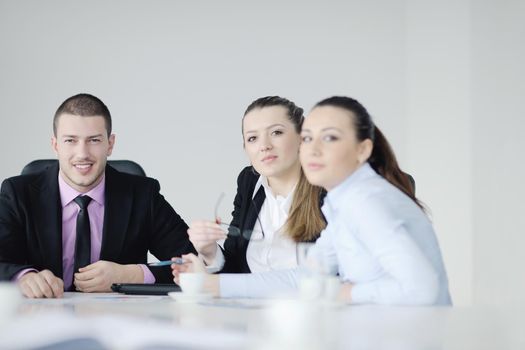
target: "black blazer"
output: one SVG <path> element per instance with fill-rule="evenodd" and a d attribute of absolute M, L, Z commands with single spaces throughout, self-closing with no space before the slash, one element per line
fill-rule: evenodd
<path fill-rule="evenodd" d="M 157 180 L 149 178 L 122 173 L 107 165 L 105 172 L 105 205 L 102 242 L 100 259 L 122 264 L 146 264 L 148 249 L 160 260 L 166 260 L 195 250 L 188 237 L 186 224 L 159 192 L 160 186 Z M 58 277 L 63 278 L 62 253 L 62 213 L 58 183 L 58 173 L 59 169 L 58 164 L 39 173 L 12 177 L 2 183 L 0 195 L 0 280 L 10 280 L 20 271 L 27 268 L 35 268 L 39 270 L 49 269 Z M 159 284 L 173 282 L 170 267 L 149 267 Z"/>
<path fill-rule="evenodd" d="M 230 225 L 237 227 L 243 232 L 246 230 L 253 230 L 257 220 L 257 216 L 265 200 L 265 192 L 263 187 L 261 186 L 252 201 L 253 191 L 260 175 L 255 172 L 251 166 L 248 166 L 243 169 L 239 175 L 237 181 L 237 193 L 234 200 L 234 210 L 232 213 L 232 220 Z M 219 273 L 251 273 L 246 258 L 246 252 L 250 240 L 241 236 L 228 236 L 224 244 L 223 252 L 225 260 L 225 264 Z M 320 206 L 321 206 L 326 192 L 322 192 Z"/>

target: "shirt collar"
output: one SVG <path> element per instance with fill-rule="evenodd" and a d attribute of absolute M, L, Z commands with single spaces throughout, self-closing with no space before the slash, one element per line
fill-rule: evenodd
<path fill-rule="evenodd" d="M 260 188 L 261 186 L 264 187 L 267 198 L 269 196 L 276 198 L 273 194 L 273 193 L 269 185 L 268 181 L 266 177 L 262 175 L 260 175 L 258 180 L 255 186 L 254 190 L 252 194 L 252 199 L 253 199 Z M 295 184 L 291 191 L 290 191 L 286 197 L 284 197 L 286 201 L 290 200 L 293 196 L 293 194 L 297 185 L 298 184 Z M 284 196 L 280 196 L 278 197 L 282 197 Z"/>
<path fill-rule="evenodd" d="M 343 203 L 343 199 L 347 193 L 349 188 L 353 187 L 355 183 L 374 176 L 378 175 L 368 162 L 366 162 L 358 168 L 342 182 L 338 185 L 329 191 L 327 193 L 324 208 L 326 204 L 331 210 L 335 210 Z"/>
<path fill-rule="evenodd" d="M 253 200 L 256 194 L 260 188 L 263 184 L 264 181 L 267 185 L 267 180 L 265 176 L 260 175 L 257 181 L 252 194 L 252 200 Z"/>
<path fill-rule="evenodd" d="M 89 191 L 85 193 L 81 193 L 76 190 L 69 185 L 65 181 L 62 177 L 60 171 L 58 175 L 58 180 L 61 202 L 63 208 L 80 195 L 88 195 L 91 199 L 103 206 L 105 198 L 105 175 L 104 173 L 102 179 L 99 184 Z"/>

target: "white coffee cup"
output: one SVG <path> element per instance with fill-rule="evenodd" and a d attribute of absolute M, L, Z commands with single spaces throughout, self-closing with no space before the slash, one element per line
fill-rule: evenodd
<path fill-rule="evenodd" d="M 202 293 L 204 288 L 204 283 L 206 275 L 205 273 L 191 273 L 188 272 L 184 273 L 179 273 L 179 283 L 183 293 L 190 295 L 194 295 Z"/>
<path fill-rule="evenodd" d="M 22 300 L 22 295 L 18 287 L 15 283 L 5 282 L 0 282 L 0 325 L 1 325 L 8 321 L 15 313 Z"/>

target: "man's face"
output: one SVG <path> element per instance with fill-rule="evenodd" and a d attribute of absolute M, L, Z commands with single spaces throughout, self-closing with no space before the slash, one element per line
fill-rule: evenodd
<path fill-rule="evenodd" d="M 87 192 L 99 184 L 104 174 L 107 157 L 111 155 L 115 139 L 113 134 L 108 138 L 105 122 L 103 116 L 93 116 L 85 117 L 68 114 L 61 114 L 58 119 L 56 135 L 52 137 L 52 146 L 57 155 L 59 161 L 61 177 L 73 188 L 82 193 Z"/>

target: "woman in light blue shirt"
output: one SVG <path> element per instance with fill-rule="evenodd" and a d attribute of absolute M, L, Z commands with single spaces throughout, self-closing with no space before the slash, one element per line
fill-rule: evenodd
<path fill-rule="evenodd" d="M 410 182 L 400 169 L 388 142 L 372 121 L 366 109 L 355 99 L 335 96 L 324 100 L 316 105 L 304 122 L 301 133 L 302 141 L 300 152 L 301 164 L 309 182 L 326 189 L 328 193 L 322 208 L 328 224 L 313 248 L 312 254 L 331 274 L 338 274 L 343 284 L 341 298 L 354 303 L 364 303 L 410 305 L 451 305 L 447 278 L 438 243 L 432 226 L 415 196 Z M 252 297 L 264 297 L 271 291 L 280 293 L 297 287 L 299 270 L 284 270 L 258 274 L 210 276 L 206 284 L 210 291 L 219 296 Z M 197 257 L 189 255 L 192 264 L 173 269 L 175 277 L 183 270 L 202 270 Z"/>

